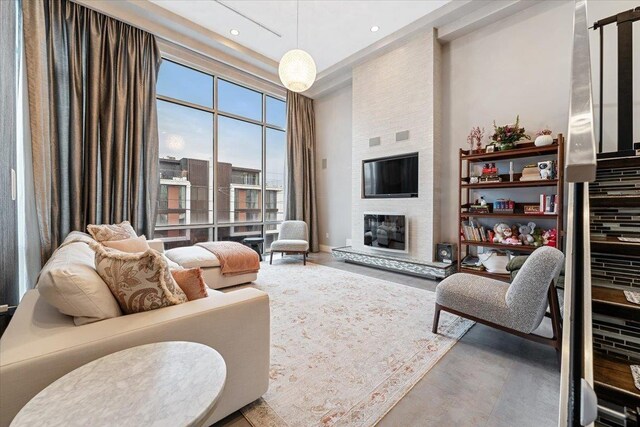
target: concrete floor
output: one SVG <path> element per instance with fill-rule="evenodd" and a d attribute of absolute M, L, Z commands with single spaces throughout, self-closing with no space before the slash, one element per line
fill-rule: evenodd
<path fill-rule="evenodd" d="M 385 417 L 378 425 L 383 427 L 426 426 L 497 426 L 540 427 L 557 425 L 559 389 L 559 372 L 554 349 L 481 325 L 477 323 L 417 384 Z M 311 254 L 310 260 L 319 264 L 427 290 L 433 291 L 438 282 L 346 263 L 333 259 L 329 253 Z M 239 411 L 214 425 L 218 427 L 251 427 Z M 547 333 L 550 329 L 549 325 L 543 325 L 540 332 Z"/>

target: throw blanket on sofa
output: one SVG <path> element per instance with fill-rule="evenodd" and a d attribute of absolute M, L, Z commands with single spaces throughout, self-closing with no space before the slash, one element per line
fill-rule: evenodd
<path fill-rule="evenodd" d="M 258 272 L 260 267 L 258 254 L 252 249 L 237 242 L 205 242 L 195 244 L 204 248 L 211 252 L 218 258 L 222 274 L 228 276 L 244 274 Z"/>

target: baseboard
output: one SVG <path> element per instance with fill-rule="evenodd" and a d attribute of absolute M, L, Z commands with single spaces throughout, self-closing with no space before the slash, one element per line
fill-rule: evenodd
<path fill-rule="evenodd" d="M 325 245 L 320 244 L 319 247 L 320 252 L 332 253 L 331 252 L 331 251 L 334 247 L 333 246 Z"/>

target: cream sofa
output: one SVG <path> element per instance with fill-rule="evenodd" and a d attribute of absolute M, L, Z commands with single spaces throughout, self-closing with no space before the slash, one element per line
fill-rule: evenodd
<path fill-rule="evenodd" d="M 217 350 L 225 360 L 227 367 L 227 378 L 224 391 L 206 425 L 212 424 L 260 397 L 267 391 L 269 379 L 270 315 L 268 294 L 256 289 L 247 288 L 226 293 L 209 290 L 209 297 L 157 310 L 115 317 L 76 327 L 72 317 L 63 314 L 46 302 L 37 289 L 29 290 L 23 298 L 9 326 L 0 340 L 0 426 L 8 426 L 15 415 L 31 398 L 54 381 L 69 372 L 91 361 L 111 353 L 138 345 L 163 341 L 190 341 L 205 344 Z"/>

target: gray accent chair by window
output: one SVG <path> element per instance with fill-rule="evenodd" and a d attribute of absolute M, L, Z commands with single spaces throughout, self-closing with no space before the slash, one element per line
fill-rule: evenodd
<path fill-rule="evenodd" d="M 433 326 L 433 333 L 437 333 L 440 312 L 443 310 L 510 333 L 528 339 L 555 347 L 560 361 L 561 341 L 561 317 L 555 283 L 564 264 L 564 254 L 557 249 L 545 246 L 535 250 L 524 263 L 511 284 L 489 278 L 463 273 L 457 273 L 444 279 L 436 288 L 436 301 Z M 545 315 L 551 318 L 553 337 L 549 338 L 531 333 L 540 326 Z"/>
<path fill-rule="evenodd" d="M 281 225 L 278 239 L 271 244 L 270 264 L 272 264 L 274 252 L 279 252 L 283 254 L 303 254 L 303 264 L 306 265 L 306 258 L 309 250 L 308 235 L 308 229 L 307 225 L 304 221 L 292 220 L 284 221 Z"/>

